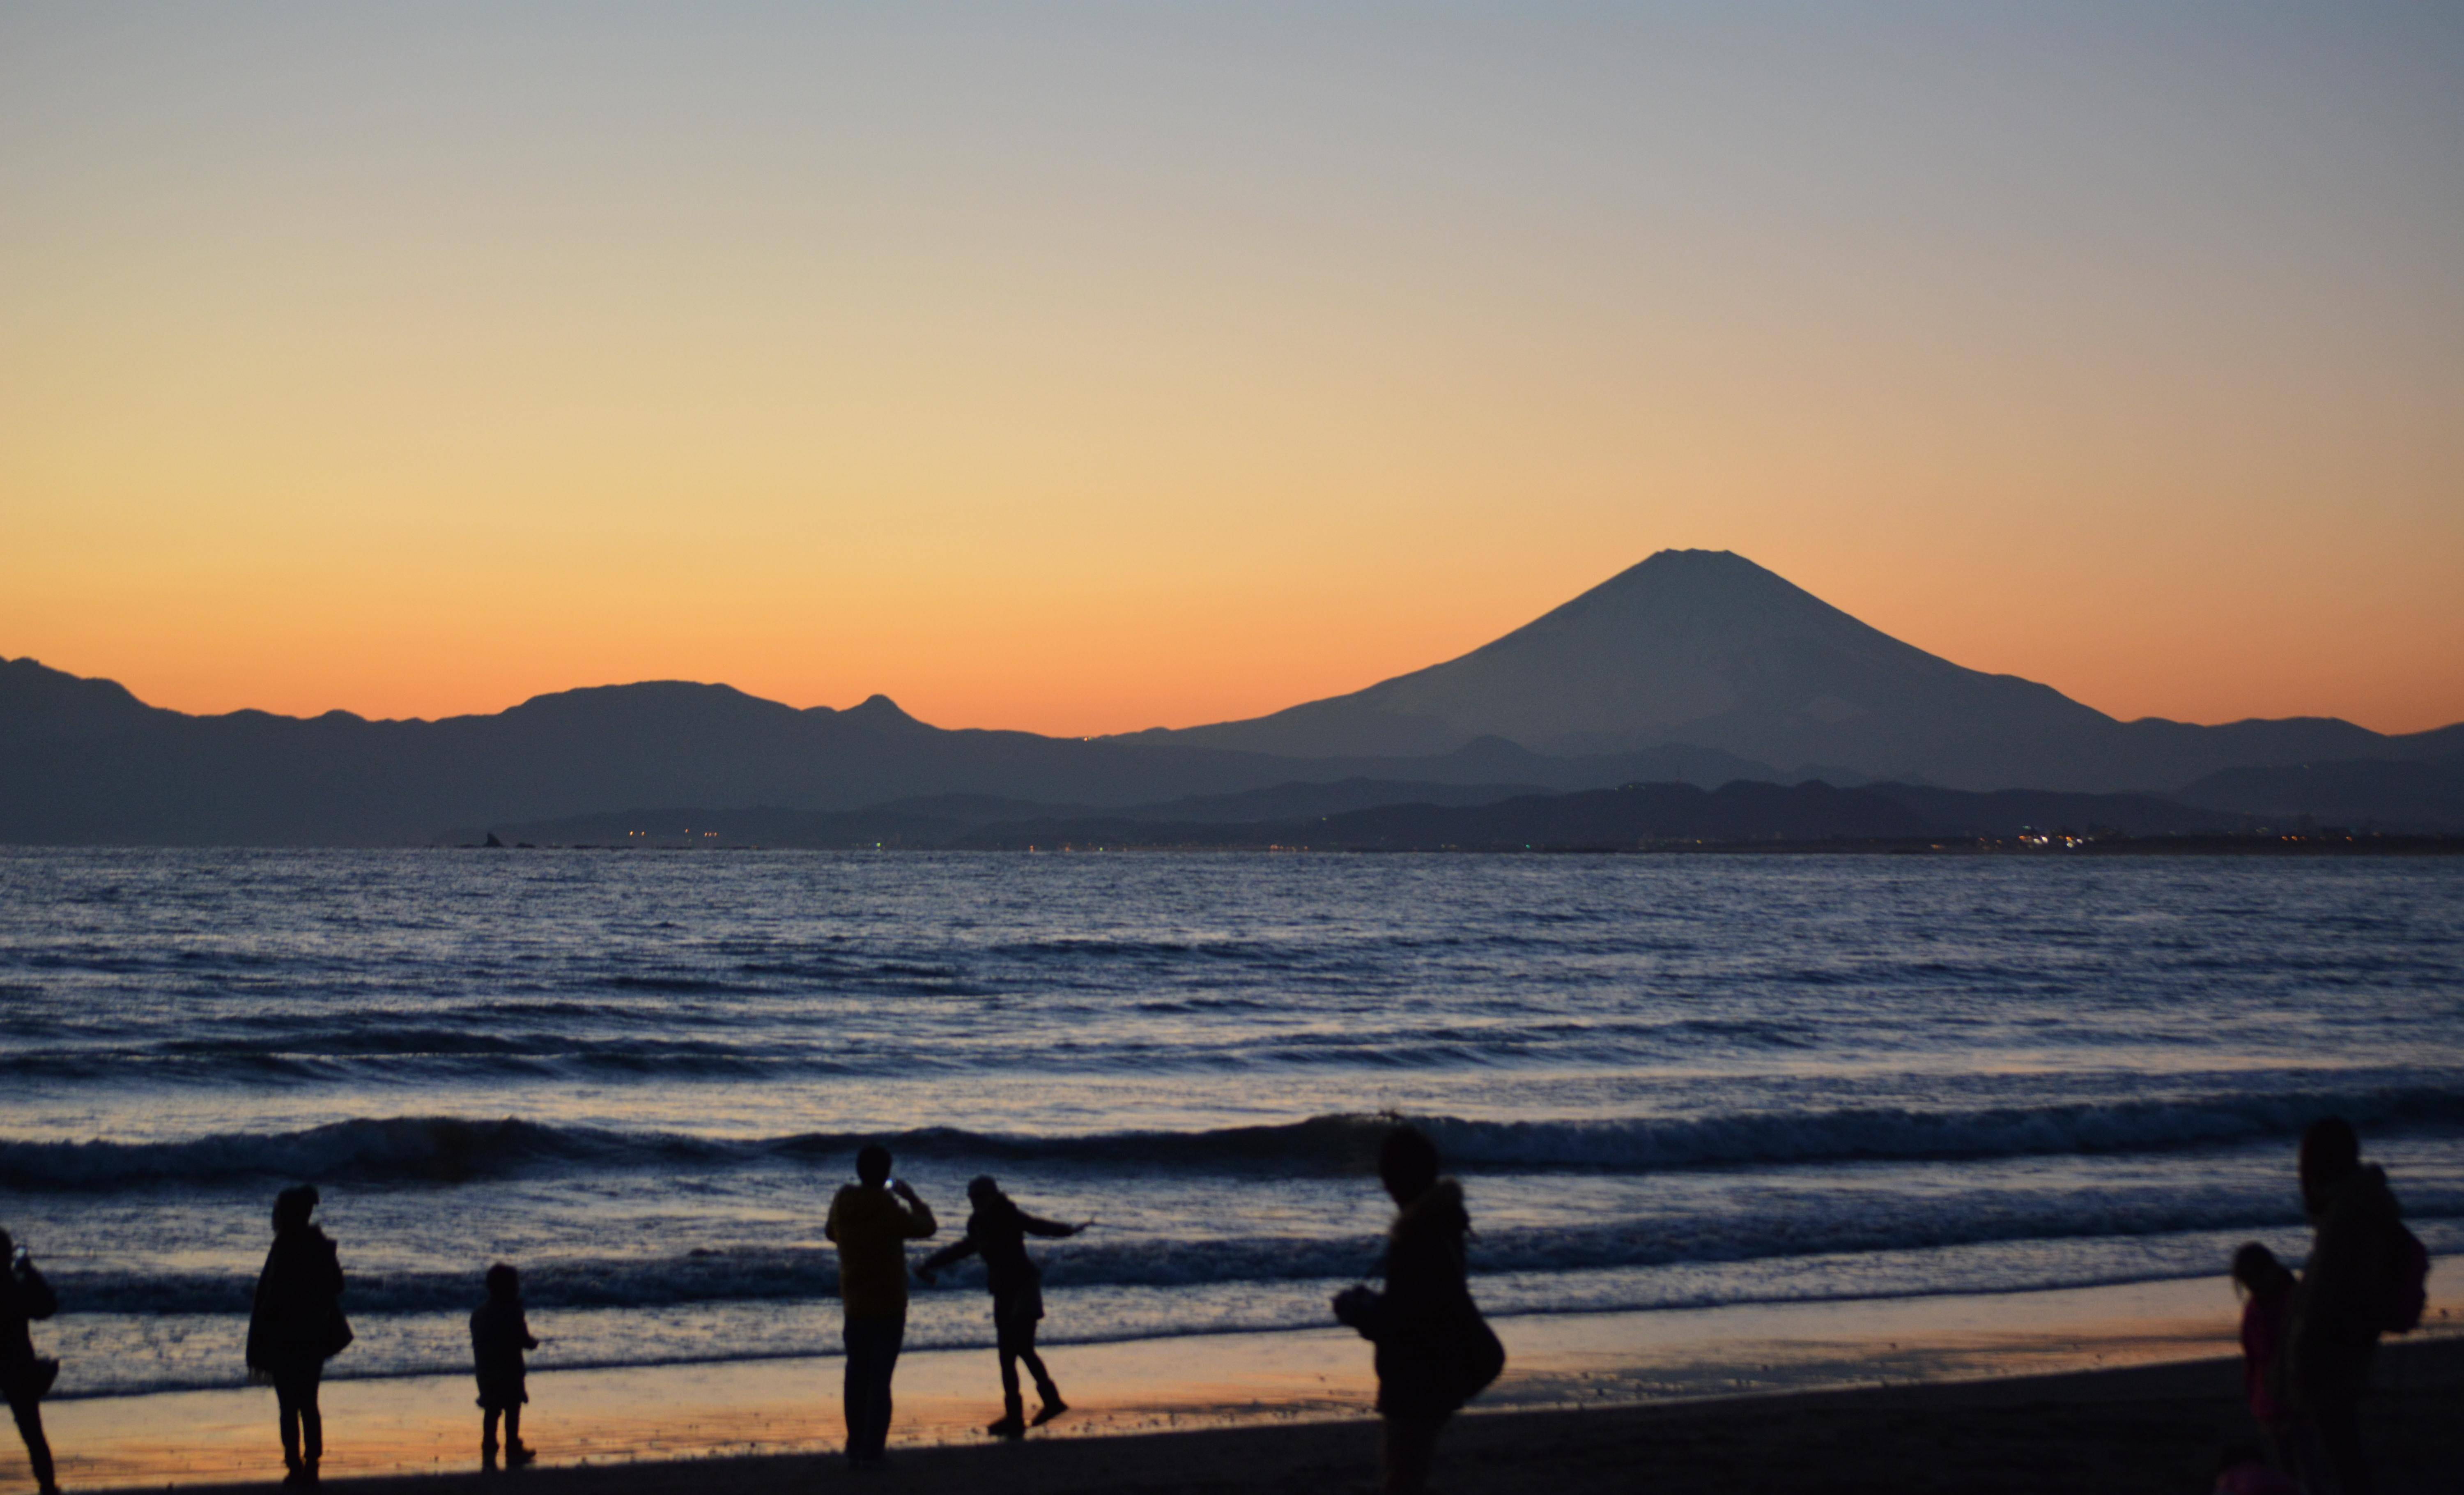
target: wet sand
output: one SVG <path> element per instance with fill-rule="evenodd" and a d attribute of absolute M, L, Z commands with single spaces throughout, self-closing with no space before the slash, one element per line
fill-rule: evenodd
<path fill-rule="evenodd" d="M 1513 1359 L 1507 1377 L 1448 1433 L 1441 1490 L 1739 1489 L 2203 1489 L 2217 1450 L 2251 1432 L 2239 1396 L 2229 1288 L 2214 1280 L 2039 1293 L 1500 1319 Z M 981 1351 L 915 1352 L 901 1362 L 894 1471 L 865 1477 L 864 1487 L 913 1491 L 1335 1489 L 1365 1485 L 1375 1475 L 1367 1347 L 1344 1330 L 1325 1330 L 1052 1348 L 1051 1362 L 1078 1410 L 1019 1446 L 989 1446 L 979 1429 L 998 1409 L 991 1355 Z M 518 1475 L 478 1476 L 470 1381 L 457 1375 L 328 1383 L 329 1482 L 429 1495 L 518 1483 L 538 1495 L 700 1487 L 709 1495 L 843 1484 L 835 1357 L 536 1374 L 527 1429 L 543 1463 Z M 77 1488 L 233 1485 L 277 1473 L 270 1392 L 229 1390 L 47 1404 L 64 1483 Z M 2387 1445 L 2457 1489 L 2464 1334 L 2390 1347 L 2377 1416 Z M 2464 1330 L 2464 1304 L 2438 1294 L 2434 1324 Z M 0 1491 L 29 1488 L 21 1463 L 0 1455 Z"/>
<path fill-rule="evenodd" d="M 2015 1495 L 2205 1491 L 2219 1449 L 2247 1435 L 2235 1361 L 2214 1359 L 2053 1375 L 1567 1411 L 1507 1411 L 1465 1416 L 1446 1434 L 1435 1488 L 1444 1495 L 1602 1495 L 1644 1489 L 1675 1495 L 1736 1495 L 1740 1492 L 2012 1492 Z M 1098 1491 L 1121 1495 L 1185 1495 L 1235 1491 L 1366 1491 L 1375 1485 L 1375 1426 L 1353 1420 L 900 1450 L 890 1468 L 858 1475 L 828 1455 L 741 1456 L 535 1470 L 517 1475 L 397 1476 L 347 1482 L 361 1495 L 448 1495 L 518 1487 L 532 1495 L 630 1495 L 690 1487 L 703 1495 L 790 1495 L 839 1487 L 921 1495 Z M 2464 1337 L 2389 1346 L 2367 1425 L 2387 1495 L 2454 1490 L 2464 1461 Z"/>

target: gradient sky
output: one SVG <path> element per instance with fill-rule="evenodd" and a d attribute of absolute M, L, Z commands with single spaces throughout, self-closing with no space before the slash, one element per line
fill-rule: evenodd
<path fill-rule="evenodd" d="M 2390 732 L 2464 719 L 2464 12 L 2453 5 L 1063 7 L 37 5 L 0 8 L 0 647 L 186 710 L 430 715 L 499 709 L 539 691 L 644 678 L 715 679 L 803 706 L 888 693 L 928 721 L 1087 734 L 1249 715 L 1452 657 L 1669 545 L 1734 549 L 1897 636 L 1971 667 L 2032 676 L 2122 717 L 2338 715 Z"/>

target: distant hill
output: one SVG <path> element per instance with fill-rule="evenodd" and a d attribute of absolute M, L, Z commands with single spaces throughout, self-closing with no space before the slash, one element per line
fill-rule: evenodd
<path fill-rule="evenodd" d="M 2233 807 L 2282 826 L 2307 822 L 2357 828 L 2444 832 L 2464 830 L 2464 768 L 2442 763 L 2348 759 L 2278 767 L 2232 769 L 2211 775 L 2187 787 L 2178 798 L 2192 804 Z"/>
<path fill-rule="evenodd" d="M 2137 837 L 2241 833 L 2251 828 L 2250 818 L 2233 806 L 2199 806 L 2158 796 L 2132 794 L 2095 794 L 2016 789 L 1979 792 L 1947 790 L 1932 786 L 1884 782 L 1864 786 L 1866 792 L 1887 800 L 1919 816 L 1928 836 L 2010 838 L 2029 829 L 2087 835 L 2105 831 Z"/>
<path fill-rule="evenodd" d="M 2079 791 L 2170 790 L 2223 768 L 2335 758 L 2434 757 L 2456 748 L 2452 735 L 2388 737 L 2338 719 L 2304 718 L 2208 727 L 2153 719 L 2123 723 L 2033 681 L 1968 670 L 1887 636 L 1747 560 L 1727 552 L 1663 551 L 1520 628 L 1462 657 L 1341 695 L 1243 721 L 1120 738 L 1296 756 L 1441 753 L 1479 737 L 1500 737 L 1543 754 L 1619 752 L 1681 744 L 1714 749 L 1782 766 L 1785 778 L 1859 776 L 1983 789 L 2021 786 Z"/>
<path fill-rule="evenodd" d="M 447 828 L 608 815 L 616 806 L 777 807 L 798 812 L 847 812 L 915 797 L 964 795 L 1092 807 L 1148 805 L 1189 797 L 1265 795 L 1253 808 L 1192 807 L 1188 813 L 1252 818 L 1359 803 L 1360 790 L 1293 791 L 1294 783 L 1380 782 L 1574 789 L 1636 779 L 1770 777 L 1770 766 L 1713 750 L 1685 748 L 1555 758 L 1491 737 L 1428 758 L 1293 759 L 1248 753 L 930 727 L 878 695 L 850 710 L 796 709 L 719 686 L 663 681 L 543 694 L 503 713 L 427 721 L 371 721 L 341 711 L 303 719 L 249 711 L 202 717 L 147 706 L 112 681 L 83 679 L 21 659 L 0 662 L 0 842 L 67 844 L 428 845 Z M 946 805 L 907 811 L 910 818 L 975 823 Z M 851 824 L 810 831 L 836 846 L 857 831 Z"/>

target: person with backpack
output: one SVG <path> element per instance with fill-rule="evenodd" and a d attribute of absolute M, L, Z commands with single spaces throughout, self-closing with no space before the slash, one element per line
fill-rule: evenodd
<path fill-rule="evenodd" d="M 1354 1286 L 1332 1300 L 1334 1317 L 1374 1343 L 1378 1410 L 1383 1419 L 1381 1489 L 1387 1495 L 1419 1495 L 1426 1486 L 1438 1437 L 1453 1413 L 1496 1379 L 1506 1362 L 1503 1347 L 1480 1314 L 1467 1287 L 1464 1239 L 1470 1227 L 1460 1183 L 1440 1176 L 1440 1154 L 1424 1132 L 1405 1125 L 1388 1133 L 1380 1147 L 1379 1179 L 1398 1207 L 1384 1261 L 1384 1291 Z"/>
<path fill-rule="evenodd" d="M 8 1264 L 0 1280 L 0 1387 L 26 1446 L 39 1495 L 58 1495 L 54 1461 L 40 1417 L 40 1401 L 57 1374 L 58 1361 L 34 1354 L 29 1325 L 31 1321 L 50 1318 L 57 1309 L 57 1297 L 29 1258 L 18 1251 L 9 1232 L 0 1229 L 0 1260 Z"/>
<path fill-rule="evenodd" d="M 2380 1335 L 2417 1328 L 2426 1300 L 2427 1255 L 2421 1243 L 2403 1224 L 2399 1206 L 2381 1167 L 2362 1163 L 2355 1130 L 2343 1118 L 2330 1116 L 2314 1123 L 2302 1136 L 2297 1167 L 2306 1213 L 2314 1228 L 2312 1250 L 2294 1295 L 2284 1352 L 2282 1382 L 2292 1410 L 2312 1425 L 2340 1495 L 2371 1495 L 2375 1487 L 2360 1430 L 2360 1409 Z"/>
<path fill-rule="evenodd" d="M 255 1290 L 244 1357 L 253 1378 L 270 1382 L 275 1391 L 288 1485 L 317 1485 L 323 1446 L 319 1393 L 324 1362 L 350 1343 L 353 1334 L 339 1305 L 345 1285 L 335 1242 L 310 1220 L 320 1197 L 313 1184 L 280 1190 L 271 1214 L 275 1234 Z"/>

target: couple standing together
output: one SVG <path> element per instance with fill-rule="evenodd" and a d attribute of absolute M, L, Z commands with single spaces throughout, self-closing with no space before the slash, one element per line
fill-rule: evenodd
<path fill-rule="evenodd" d="M 882 1462 L 892 1408 L 891 1384 L 904 1335 L 908 1292 L 907 1241 L 931 1238 L 938 1229 L 935 1215 L 908 1184 L 891 1178 L 891 1156 L 886 1148 L 871 1143 L 856 1156 L 857 1182 L 843 1187 L 832 1201 L 824 1234 L 838 1247 L 846 1352 L 844 1394 L 847 1458 L 857 1467 Z M 1024 1250 L 1024 1236 L 1067 1237 L 1087 1227 L 1042 1220 L 1018 1208 L 989 1176 L 978 1176 L 967 1188 L 972 1210 L 964 1238 L 928 1258 L 915 1274 L 929 1286 L 937 1270 L 974 1254 L 983 1259 L 991 1290 L 1005 1413 L 986 1430 L 999 1438 L 1023 1438 L 1028 1426 L 1017 1374 L 1023 1359 L 1042 1399 L 1031 1425 L 1043 1425 L 1067 1409 L 1033 1343 L 1043 1312 L 1040 1272 Z"/>

